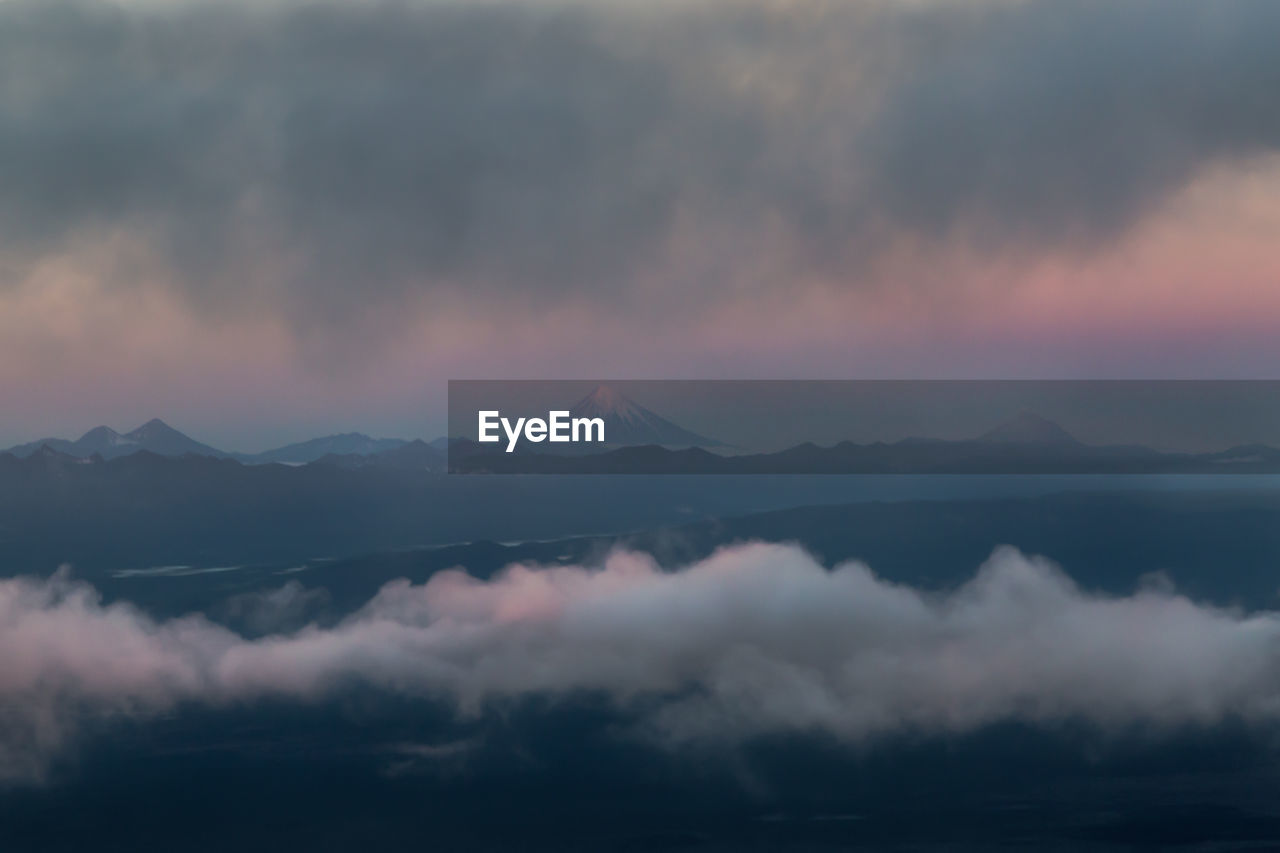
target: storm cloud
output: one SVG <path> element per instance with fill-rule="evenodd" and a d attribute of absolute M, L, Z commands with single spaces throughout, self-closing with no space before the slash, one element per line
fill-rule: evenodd
<path fill-rule="evenodd" d="M 396 580 L 341 623 L 248 640 L 199 616 L 160 622 L 122 602 L 104 606 L 92 588 L 60 574 L 49 580 L 22 578 L 0 581 L 0 644 L 7 652 L 0 673 L 0 777 L 12 782 L 37 780 L 76 742 L 86 722 L 149 717 L 191 704 L 216 707 L 268 698 L 321 703 L 356 685 L 447 704 L 469 717 L 529 697 L 603 696 L 636 716 L 635 735 L 661 744 L 730 743 L 772 733 L 820 733 L 852 744 L 905 733 L 965 733 L 1006 720 L 1046 726 L 1073 720 L 1116 731 L 1137 725 L 1167 731 L 1235 719 L 1271 725 L 1280 717 L 1280 616 L 1202 606 L 1157 583 L 1122 598 L 1089 594 L 1048 561 L 999 548 L 971 581 L 948 593 L 928 592 L 886 582 L 857 562 L 826 569 L 795 546 L 751 544 L 724 550 L 678 571 L 663 572 L 645 555 L 616 552 L 600 568 L 511 566 L 487 582 L 450 570 L 419 586 Z"/>
<path fill-rule="evenodd" d="M 1271 152 L 1280 144 L 1278 8 L 1268 0 L 1138 2 L 820 3 L 389 3 L 124 3 L 19 0 L 0 5 L 0 255 L 11 273 L 96 241 L 139 245 L 195 310 L 215 317 L 267 308 L 298 326 L 339 326 L 372 303 L 506 299 L 533 306 L 632 302 L 677 311 L 823 273 L 856 287 L 887 246 L 969 244 L 994 253 L 1044 252 L 1107 245 L 1206 169 Z M 141 275 L 124 253 L 96 274 L 125 289 Z"/>

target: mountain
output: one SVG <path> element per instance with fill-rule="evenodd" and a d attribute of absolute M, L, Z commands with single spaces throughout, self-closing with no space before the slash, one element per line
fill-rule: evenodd
<path fill-rule="evenodd" d="M 1261 444 L 1251 444 L 1232 447 L 1220 452 L 1208 454 L 1207 458 L 1220 465 L 1226 470 L 1233 466 L 1252 466 L 1270 464 L 1280 466 L 1280 449 Z"/>
<path fill-rule="evenodd" d="M 96 426 L 74 441 L 61 438 L 47 438 L 15 446 L 4 451 L 18 458 L 27 458 L 44 449 L 73 457 L 86 459 L 96 455 L 108 460 L 145 451 L 161 456 L 183 456 L 189 454 L 224 459 L 234 459 L 246 464 L 282 463 L 287 464 L 306 464 L 328 456 L 348 456 L 371 457 L 404 447 L 411 443 L 402 439 L 376 439 L 361 433 L 345 433 L 302 441 L 255 454 L 229 453 L 192 439 L 156 417 L 128 433 L 121 433 L 107 426 Z M 412 467 L 425 467 L 425 462 L 406 457 L 406 463 Z M 390 466 L 392 458 L 383 461 Z"/>
<path fill-rule="evenodd" d="M 1011 419 L 980 435 L 975 441 L 987 443 L 1026 444 L 1060 446 L 1058 447 L 1079 446 L 1081 443 L 1059 425 L 1039 415 L 1029 412 L 1023 412 Z"/>
<path fill-rule="evenodd" d="M 109 427 L 99 426 L 86 432 L 82 437 L 74 441 L 60 438 L 46 438 L 15 446 L 5 451 L 22 459 L 46 449 L 71 456 L 84 458 L 97 453 L 106 458 L 141 449 L 133 442 Z"/>
<path fill-rule="evenodd" d="M 4 454 L 11 455 L 18 458 L 26 458 L 46 447 L 61 453 L 73 454 L 76 447 L 77 442 L 62 438 L 46 437 L 33 441 L 13 446 L 5 450 Z"/>
<path fill-rule="evenodd" d="M 192 454 L 222 458 L 229 455 L 222 451 L 194 440 L 159 419 L 155 418 L 129 432 L 122 434 L 107 426 L 95 427 L 76 440 L 48 438 L 10 448 L 7 452 L 22 459 L 45 449 L 86 460 L 96 454 L 105 459 L 111 459 L 145 450 L 163 456 L 177 456 Z"/>
<path fill-rule="evenodd" d="M 135 439 L 129 438 L 106 426 L 99 426 L 89 431 L 74 444 L 71 455 L 85 457 L 98 453 L 105 459 L 123 452 L 131 452 L 142 448 Z"/>
<path fill-rule="evenodd" d="M 0 454 L 0 475 L 15 475 L 28 478 L 34 476 L 45 476 L 64 477 L 69 469 L 91 465 L 100 465 L 104 461 L 102 455 L 94 454 L 88 457 L 80 457 L 60 451 L 48 444 L 44 444 L 23 458 L 7 452 Z"/>
<path fill-rule="evenodd" d="M 330 456 L 370 456 L 399 448 L 409 443 L 402 439 L 376 439 L 364 434 L 352 432 L 316 438 L 276 448 L 256 454 L 237 454 L 236 459 L 249 464 L 277 463 L 292 464 L 305 464 Z"/>
<path fill-rule="evenodd" d="M 145 450 L 161 456 L 179 456 L 190 454 L 223 458 L 230 455 L 222 451 L 192 439 L 164 422 L 158 418 L 153 418 L 146 423 L 121 437 L 126 441 L 124 453 L 131 453 L 137 450 Z"/>
<path fill-rule="evenodd" d="M 417 438 L 410 442 L 403 442 L 391 448 L 372 453 L 329 453 L 315 460 L 310 464 L 354 470 L 372 468 L 442 473 L 446 471 L 446 453 Z"/>
<path fill-rule="evenodd" d="M 847 440 L 826 448 L 808 442 L 774 453 L 722 456 L 697 448 L 675 451 L 653 442 L 646 446 L 626 446 L 575 457 L 542 453 L 534 449 L 508 454 L 475 445 L 451 449 L 450 464 L 453 471 L 479 473 L 665 474 L 1183 474 L 1219 473 L 1280 474 L 1280 449 L 1260 444 L 1239 446 L 1215 453 L 1163 452 L 1139 445 L 1091 445 L 1078 441 L 1062 427 L 1038 415 L 1025 412 L 973 439 L 955 440 L 908 438 L 892 443 L 858 444 Z"/>
<path fill-rule="evenodd" d="M 592 392 L 577 403 L 570 411 L 571 417 L 603 418 L 606 444 L 614 447 L 644 445 L 695 447 L 724 446 L 720 442 L 687 430 L 639 405 L 607 385 L 598 385 Z"/>

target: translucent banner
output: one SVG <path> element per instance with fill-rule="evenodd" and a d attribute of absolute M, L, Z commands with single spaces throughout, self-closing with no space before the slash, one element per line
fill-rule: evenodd
<path fill-rule="evenodd" d="M 876 381 L 684 380 L 680 381 L 466 380 L 449 382 L 449 471 L 460 474 L 1097 474 L 1280 473 L 1280 381 Z"/>

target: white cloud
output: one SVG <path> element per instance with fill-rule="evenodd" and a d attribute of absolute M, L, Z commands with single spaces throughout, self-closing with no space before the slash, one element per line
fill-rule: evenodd
<path fill-rule="evenodd" d="M 463 714 L 480 714 L 489 704 L 536 695 L 604 694 L 622 706 L 644 697 L 643 729 L 667 742 L 745 738 L 774 731 L 824 732 L 850 742 L 901 732 L 966 732 L 1004 720 L 1037 724 L 1079 719 L 1103 727 L 1201 725 L 1231 717 L 1267 722 L 1280 714 L 1280 617 L 1201 606 L 1165 588 L 1149 587 L 1123 598 L 1084 593 L 1052 564 L 1000 548 L 966 585 L 943 595 L 891 584 L 855 562 L 828 571 L 796 547 L 755 544 L 725 550 L 677 572 L 663 572 L 644 555 L 614 553 L 602 568 L 512 566 L 488 582 L 455 571 L 440 573 L 421 586 L 395 581 L 337 626 L 247 640 L 197 615 L 159 623 L 126 604 L 102 605 L 92 589 L 61 574 L 48 581 L 23 578 L 0 581 L 0 780 L 38 779 L 87 718 L 155 715 L 186 701 L 212 705 L 268 697 L 320 702 L 356 682 L 394 693 L 448 700 Z"/>

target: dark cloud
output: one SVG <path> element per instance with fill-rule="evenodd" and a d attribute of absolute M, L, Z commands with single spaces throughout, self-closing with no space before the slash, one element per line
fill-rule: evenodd
<path fill-rule="evenodd" d="M 1280 112 L 1269 106 L 1280 83 L 1280 60 L 1271 46 L 1280 34 L 1280 7 L 1263 2 L 1143 2 L 1118 4 L 1086 0 L 1079 2 L 1021 4 L 978 17 L 955 13 L 921 16 L 910 32 L 911 53 L 921 58 L 902 71 L 870 135 L 869 159 L 877 165 L 873 194 L 897 220 L 936 234 L 968 220 L 1000 237 L 1045 242 L 1108 238 L 1122 230 L 1209 163 L 1275 150 L 1280 143 Z"/>
<path fill-rule="evenodd" d="M 994 249 L 1038 249 L 1106 240 L 1127 228 L 1206 165 L 1276 148 L 1280 114 L 1269 106 L 1280 83 L 1280 10 L 1268 0 L 1222 2 L 902 4 L 662 5 L 330 3 L 129 5 L 21 0 L 0 5 L 0 245 L 11 264 L 58 251 L 73 237 L 119 229 L 148 243 L 206 311 L 275 304 L 305 323 L 348 317 L 353 308 L 412 291 L 557 299 L 716 299 L 767 260 L 794 272 L 857 268 L 885 235 L 980 238 Z"/>

